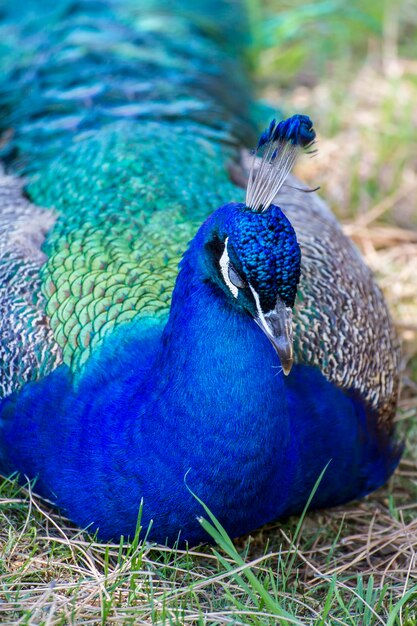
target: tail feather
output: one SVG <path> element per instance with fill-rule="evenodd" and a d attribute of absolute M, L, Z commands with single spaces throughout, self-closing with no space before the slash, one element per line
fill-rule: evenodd
<path fill-rule="evenodd" d="M 3 45 L 0 54 L 0 107 L 3 111 L 2 128 L 13 131 L 2 147 L 0 157 L 28 172 L 36 170 L 42 160 L 51 158 L 82 133 L 94 132 L 117 120 L 142 121 L 146 120 L 191 122 L 221 132 L 229 140 L 252 141 L 249 88 L 240 53 L 246 39 L 244 12 L 237 3 L 200 1 L 194 2 L 153 0 L 145 2 L 83 1 L 36 2 L 28 0 L 17 13 L 14 2 L 9 0 L 3 8 L 3 17 L 0 33 Z"/>

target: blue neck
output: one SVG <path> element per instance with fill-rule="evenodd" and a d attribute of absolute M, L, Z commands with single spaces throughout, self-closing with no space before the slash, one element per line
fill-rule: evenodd
<path fill-rule="evenodd" d="M 266 432 L 274 429 L 269 418 L 270 393 L 275 398 L 284 396 L 283 378 L 279 373 L 279 361 L 270 343 L 250 316 L 229 305 L 224 296 L 216 291 L 216 287 L 203 278 L 197 267 L 186 257 L 176 283 L 169 320 L 164 329 L 158 354 L 147 387 L 152 389 L 159 408 L 162 398 L 169 396 L 165 418 L 181 428 L 184 413 L 195 423 L 202 421 L 198 428 L 211 429 L 217 423 L 223 427 L 233 428 L 235 433 L 244 436 L 255 436 L 260 445 L 265 442 Z M 172 406 L 173 394 L 177 410 Z M 221 421 L 227 417 L 227 423 Z"/>

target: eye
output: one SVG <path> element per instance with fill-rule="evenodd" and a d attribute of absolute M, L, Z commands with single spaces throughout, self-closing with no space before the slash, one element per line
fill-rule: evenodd
<path fill-rule="evenodd" d="M 241 277 L 230 261 L 229 260 L 228 271 L 228 276 L 231 283 L 236 287 L 240 289 L 246 288 L 248 286 L 246 281 Z"/>
<path fill-rule="evenodd" d="M 224 245 L 224 249 L 219 261 L 220 270 L 224 281 L 233 296 L 236 298 L 238 297 L 239 289 L 245 288 L 247 285 L 246 283 L 238 273 L 230 261 L 227 248 L 228 238 L 225 239 Z"/>

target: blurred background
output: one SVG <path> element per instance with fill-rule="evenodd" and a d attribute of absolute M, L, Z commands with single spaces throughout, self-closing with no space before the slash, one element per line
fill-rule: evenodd
<path fill-rule="evenodd" d="M 416 425 L 417 397 L 417 0 L 318 0 L 311 2 L 295 0 L 247 0 L 251 17 L 253 37 L 252 56 L 260 90 L 266 100 L 286 113 L 303 112 L 312 116 L 318 135 L 318 156 L 301 159 L 297 174 L 312 187 L 321 186 L 321 193 L 344 223 L 346 232 L 355 240 L 377 277 L 389 302 L 404 345 L 403 413 Z"/>

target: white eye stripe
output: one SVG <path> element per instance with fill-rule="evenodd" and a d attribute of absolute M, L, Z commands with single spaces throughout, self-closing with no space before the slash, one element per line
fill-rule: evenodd
<path fill-rule="evenodd" d="M 258 315 L 257 323 L 264 329 L 267 334 L 272 337 L 272 332 L 266 320 L 260 303 L 260 299 L 258 294 L 249 282 L 249 287 L 251 291 L 254 298 Z"/>
<path fill-rule="evenodd" d="M 224 281 L 227 286 L 234 297 L 236 298 L 238 297 L 239 289 L 231 281 L 229 277 L 229 269 L 230 261 L 227 249 L 228 238 L 226 237 L 224 250 L 221 257 L 219 261 L 220 268 L 222 275 Z"/>

